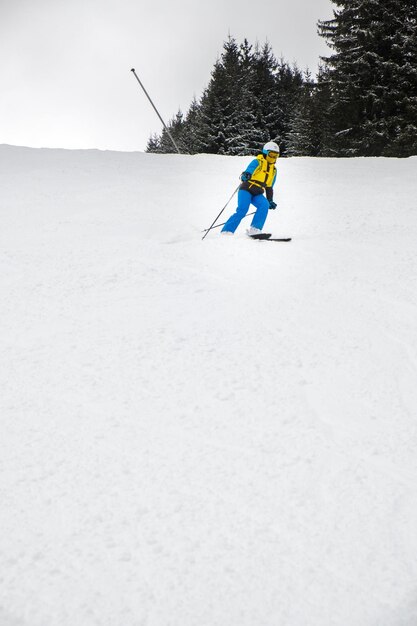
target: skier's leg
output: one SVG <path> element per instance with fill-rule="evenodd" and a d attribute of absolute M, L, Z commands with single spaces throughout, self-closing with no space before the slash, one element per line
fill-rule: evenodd
<path fill-rule="evenodd" d="M 248 211 L 252 199 L 252 195 L 248 191 L 244 190 L 238 190 L 238 205 L 236 210 L 234 214 L 228 219 L 223 227 L 221 232 L 229 232 L 234 233 L 241 221 L 246 215 Z"/>
<path fill-rule="evenodd" d="M 263 194 L 261 195 L 253 196 L 252 200 L 252 204 L 256 207 L 256 211 L 254 215 L 250 226 L 258 229 L 262 230 L 268 214 L 269 206 L 269 202 Z"/>

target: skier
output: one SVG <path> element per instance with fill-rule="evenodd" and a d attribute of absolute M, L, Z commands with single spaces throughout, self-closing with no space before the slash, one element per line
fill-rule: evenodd
<path fill-rule="evenodd" d="M 239 187 L 238 196 L 238 205 L 235 213 L 225 223 L 221 232 L 222 235 L 233 235 L 241 221 L 246 215 L 252 202 L 256 209 L 251 225 L 247 232 L 249 236 L 259 235 L 264 225 L 269 209 L 275 209 L 277 205 L 273 200 L 273 187 L 275 183 L 277 171 L 275 165 L 276 160 L 279 156 L 280 150 L 278 144 L 270 140 L 263 146 L 262 153 L 252 160 L 245 171 L 241 174 L 240 178 L 242 182 Z M 264 189 L 266 193 L 266 198 L 264 195 Z"/>

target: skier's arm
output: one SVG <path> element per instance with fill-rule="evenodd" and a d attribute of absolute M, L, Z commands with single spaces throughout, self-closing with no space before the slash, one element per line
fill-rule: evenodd
<path fill-rule="evenodd" d="M 246 181 L 250 179 L 251 176 L 255 170 L 259 165 L 259 163 L 257 159 L 253 159 L 245 170 L 241 175 L 241 177 L 240 177 L 242 181 Z"/>
<path fill-rule="evenodd" d="M 276 202 L 275 204 L 273 201 L 273 187 L 274 187 L 277 175 L 277 172 L 275 172 L 271 187 L 267 187 L 265 191 L 267 200 L 270 202 L 270 208 L 276 208 Z M 271 202 L 274 206 L 271 206 Z"/>

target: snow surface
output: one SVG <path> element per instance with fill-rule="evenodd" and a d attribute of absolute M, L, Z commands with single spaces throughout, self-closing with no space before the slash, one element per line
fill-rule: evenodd
<path fill-rule="evenodd" d="M 417 622 L 417 262 L 417 159 L 281 159 L 276 196 L 279 209 L 268 216 L 267 228 L 277 236 L 293 236 L 292 243 L 253 242 L 244 237 L 244 224 L 234 238 L 220 237 L 216 229 L 202 243 L 200 230 L 209 225 L 231 195 L 248 160 L 240 157 L 159 155 L 89 151 L 40 150 L 0 146 L 1 271 L 0 626 L 415 626 Z M 234 198 L 223 217 L 234 209 Z"/>

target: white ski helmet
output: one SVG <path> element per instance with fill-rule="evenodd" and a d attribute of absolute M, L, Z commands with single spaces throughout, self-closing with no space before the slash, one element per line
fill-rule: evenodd
<path fill-rule="evenodd" d="M 275 152 L 279 155 L 280 153 L 280 149 L 278 144 L 273 141 L 268 141 L 263 147 L 263 153 L 266 154 L 271 151 L 271 152 Z"/>

